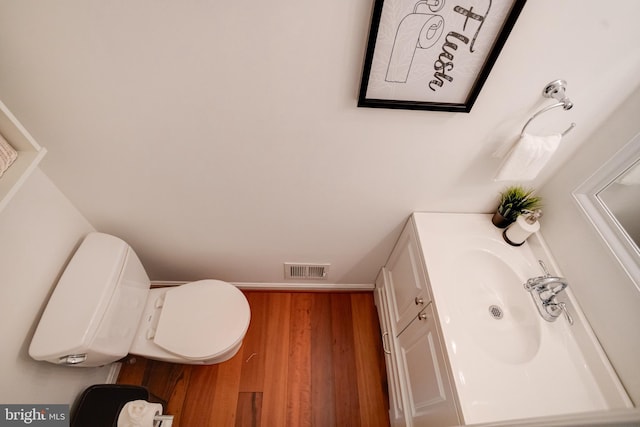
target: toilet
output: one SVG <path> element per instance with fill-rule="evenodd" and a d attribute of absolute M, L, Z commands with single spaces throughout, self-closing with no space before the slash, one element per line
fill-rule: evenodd
<path fill-rule="evenodd" d="M 87 235 L 65 269 L 44 311 L 30 345 L 28 354 L 34 359 L 67 366 L 94 367 L 112 363 L 130 354 L 137 355 L 156 360 L 185 364 L 215 364 L 230 359 L 238 352 L 250 323 L 250 308 L 245 296 L 234 285 L 218 280 L 202 280 L 178 286 L 151 288 L 150 280 L 137 256 L 129 245 L 119 238 L 103 233 L 94 232 Z"/>

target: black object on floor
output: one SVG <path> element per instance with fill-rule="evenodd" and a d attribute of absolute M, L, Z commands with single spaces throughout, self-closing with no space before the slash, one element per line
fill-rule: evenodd
<path fill-rule="evenodd" d="M 140 386 L 116 384 L 99 384 L 88 387 L 82 394 L 79 399 L 74 411 L 72 413 L 70 427 L 112 427 L 116 426 L 118 417 L 122 408 L 127 402 L 137 400 L 149 400 L 149 391 L 144 387 Z"/>

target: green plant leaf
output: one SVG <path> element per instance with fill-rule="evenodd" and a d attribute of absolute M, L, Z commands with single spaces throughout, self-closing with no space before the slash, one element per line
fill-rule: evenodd
<path fill-rule="evenodd" d="M 541 207 L 542 203 L 541 197 L 534 195 L 534 189 L 527 189 L 521 186 L 510 186 L 500 193 L 499 205 L 497 211 L 504 217 L 513 221 L 525 210 L 530 210 L 532 211 Z"/>

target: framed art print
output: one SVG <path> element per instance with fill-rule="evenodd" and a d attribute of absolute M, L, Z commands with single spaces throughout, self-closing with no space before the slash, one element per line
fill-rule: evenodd
<path fill-rule="evenodd" d="M 371 26 L 358 102 L 358 107 L 396 108 L 469 112 L 521 11 L 527 0 L 375 0 Z"/>

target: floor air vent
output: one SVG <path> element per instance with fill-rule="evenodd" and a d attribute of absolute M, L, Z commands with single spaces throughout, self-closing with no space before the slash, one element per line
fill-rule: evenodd
<path fill-rule="evenodd" d="M 284 263 L 285 275 L 285 279 L 290 280 L 327 280 L 329 268 L 330 264 L 314 264 L 292 263 Z"/>

